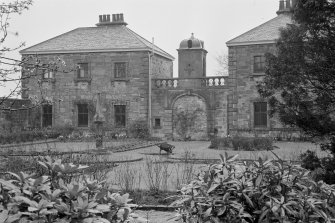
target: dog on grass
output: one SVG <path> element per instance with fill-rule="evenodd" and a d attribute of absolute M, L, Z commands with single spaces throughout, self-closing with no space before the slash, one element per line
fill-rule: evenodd
<path fill-rule="evenodd" d="M 172 154 L 172 152 L 175 147 L 176 146 L 166 143 L 162 143 L 158 145 L 157 145 L 160 149 L 160 155 L 162 150 L 166 152 L 168 154 Z"/>

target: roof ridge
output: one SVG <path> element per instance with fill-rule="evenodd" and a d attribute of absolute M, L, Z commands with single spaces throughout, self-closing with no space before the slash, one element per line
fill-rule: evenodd
<path fill-rule="evenodd" d="M 90 28 L 88 27 L 78 27 L 80 28 L 76 28 L 67 32 L 61 34 L 46 40 L 39 43 L 38 43 L 26 48 L 19 51 L 20 54 L 38 45 L 43 44 L 47 42 L 60 37 L 68 34 L 69 33 L 82 28 Z"/>
<path fill-rule="evenodd" d="M 143 37 L 127 27 L 123 27 L 129 32 L 131 32 L 131 34 L 132 34 L 146 46 L 150 48 L 152 48 L 152 45 L 156 48 L 160 50 L 163 54 L 167 54 L 165 55 L 171 58 L 174 59 L 175 59 L 174 57 L 156 45 L 147 40 Z"/>
<path fill-rule="evenodd" d="M 284 14 L 281 14 L 277 16 L 257 26 L 245 32 L 230 40 L 225 43 L 228 44 L 241 37 L 242 36 L 243 36 L 256 30 L 268 24 L 285 16 L 288 16 Z"/>

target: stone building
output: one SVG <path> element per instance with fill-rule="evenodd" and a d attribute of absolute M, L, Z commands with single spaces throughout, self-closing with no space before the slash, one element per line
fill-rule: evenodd
<path fill-rule="evenodd" d="M 190 38 L 181 41 L 178 50 L 178 77 L 173 77 L 173 57 L 126 27 L 122 13 L 112 15 L 112 22 L 109 15 L 99 16 L 99 22 L 96 27 L 80 28 L 71 31 L 21 51 L 23 58 L 36 54 L 41 60 L 46 62 L 60 58 L 65 61 L 67 67 L 74 68 L 69 72 L 47 70 L 36 77 L 23 80 L 23 98 L 45 96 L 52 102 L 41 107 L 41 126 L 71 125 L 79 130 L 86 131 L 94 127 L 93 120 L 97 95 L 101 95 L 101 104 L 106 121 L 104 125 L 106 131 L 124 131 L 137 121 L 145 121 L 151 129 L 151 135 L 167 139 L 184 140 L 198 140 L 205 139 L 214 134 L 221 136 L 236 134 L 257 135 L 270 135 L 275 137 L 295 134 L 294 130 L 281 125 L 276 119 L 270 119 L 267 113 L 267 102 L 258 95 L 256 84 L 264 77 L 265 61 L 264 53 L 275 52 L 275 45 L 280 33 L 280 29 L 291 23 L 290 10 L 293 0 L 280 1 L 280 8 L 275 18 L 227 42 L 229 57 L 229 76 L 211 76 L 206 74 L 206 50 L 203 41 L 198 39 L 192 34 Z"/>
<path fill-rule="evenodd" d="M 101 101 L 106 121 L 105 126 L 107 130 L 116 130 L 121 131 L 137 120 L 148 120 L 149 71 L 153 73 L 152 77 L 172 77 L 173 71 L 173 57 L 158 47 L 154 45 L 127 27 L 122 14 L 114 14 L 111 19 L 109 15 L 99 16 L 99 23 L 94 27 L 78 28 L 23 50 L 20 52 L 23 58 L 33 55 L 37 55 L 41 61 L 47 62 L 62 59 L 65 63 L 67 72 L 47 70 L 32 78 L 26 79 L 22 82 L 23 91 L 22 98 L 37 97 L 48 98 L 51 103 L 42 106 L 41 127 L 71 125 L 82 131 L 90 130 L 93 126 L 94 106 L 99 92 L 101 96 Z"/>
<path fill-rule="evenodd" d="M 258 26 L 227 42 L 229 61 L 229 78 L 233 84 L 230 86 L 232 93 L 228 98 L 229 109 L 228 114 L 228 127 L 230 134 L 267 135 L 284 138 L 297 137 L 297 130 L 283 126 L 276 118 L 269 118 L 268 113 L 268 105 L 266 101 L 259 96 L 256 87 L 257 82 L 261 81 L 265 74 L 265 53 L 276 53 L 276 41 L 280 35 L 280 29 L 285 27 L 292 22 L 291 17 L 291 9 L 295 4 L 295 0 L 279 0 L 279 9 L 276 17 Z"/>

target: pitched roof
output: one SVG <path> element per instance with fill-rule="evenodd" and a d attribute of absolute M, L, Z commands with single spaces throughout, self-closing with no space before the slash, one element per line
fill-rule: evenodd
<path fill-rule="evenodd" d="M 227 46 L 248 45 L 254 44 L 258 44 L 275 43 L 275 41 L 279 38 L 280 34 L 280 29 L 286 27 L 286 25 L 292 23 L 292 20 L 290 15 L 289 14 L 283 13 L 272 19 L 248 31 L 227 42 Z"/>
<path fill-rule="evenodd" d="M 21 54 L 42 54 L 65 53 L 95 52 L 128 51 L 149 51 L 153 48 L 155 53 L 173 61 L 174 57 L 142 37 L 125 26 L 121 25 L 112 25 L 108 26 L 90 27 L 78 28 L 50 39 L 20 51 Z"/>

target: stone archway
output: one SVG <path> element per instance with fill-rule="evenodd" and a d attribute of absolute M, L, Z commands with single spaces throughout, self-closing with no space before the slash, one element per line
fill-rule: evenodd
<path fill-rule="evenodd" d="M 204 140 L 208 139 L 207 116 L 207 107 L 205 101 L 197 95 L 185 95 L 176 99 L 173 105 L 173 119 L 172 123 L 173 127 L 173 138 L 176 140 Z"/>

